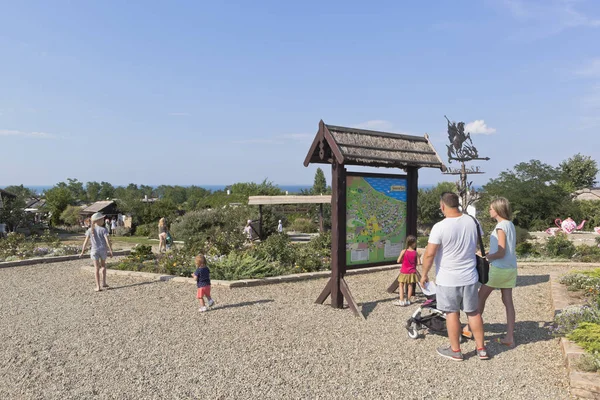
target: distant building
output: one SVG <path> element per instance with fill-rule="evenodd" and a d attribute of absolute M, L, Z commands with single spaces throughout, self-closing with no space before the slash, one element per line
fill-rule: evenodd
<path fill-rule="evenodd" d="M 573 200 L 584 201 L 582 200 L 600 201 L 600 187 L 582 189 L 577 191 L 572 194 L 573 198 Z"/>
<path fill-rule="evenodd" d="M 112 217 L 117 217 L 118 213 L 117 205 L 115 201 L 109 201 L 98 201 L 84 208 L 80 211 L 80 215 L 85 219 L 90 218 L 95 212 L 100 212 L 112 219 Z"/>

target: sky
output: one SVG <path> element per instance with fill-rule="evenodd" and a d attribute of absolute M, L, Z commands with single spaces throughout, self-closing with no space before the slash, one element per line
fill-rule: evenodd
<path fill-rule="evenodd" d="M 13 184 L 48 185 L 71 178 L 120 184 L 221 184 L 267 180 L 284 185 L 312 183 L 317 165 L 302 166 L 321 119 L 329 124 L 416 135 L 428 134 L 446 163 L 447 126 L 444 116 L 467 124 L 479 153 L 492 159 L 478 164 L 487 173 L 469 177 L 479 186 L 520 162 L 535 159 L 555 166 L 577 152 L 600 160 L 600 2 L 593 0 L 491 0 L 439 2 L 381 1 L 123 1 L 0 1 L 0 187 Z M 420 169 L 420 185 L 457 179 L 434 169 Z M 403 173 L 399 170 L 376 169 L 370 172 Z M 330 183 L 330 168 L 324 169 Z"/>

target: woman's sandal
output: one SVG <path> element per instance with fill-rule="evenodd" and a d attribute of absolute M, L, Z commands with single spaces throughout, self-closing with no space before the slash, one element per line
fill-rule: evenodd
<path fill-rule="evenodd" d="M 95 292 L 99 292 L 103 290 L 100 288 L 95 288 Z"/>

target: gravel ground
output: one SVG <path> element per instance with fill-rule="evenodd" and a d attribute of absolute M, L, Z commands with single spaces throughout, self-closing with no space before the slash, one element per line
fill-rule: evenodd
<path fill-rule="evenodd" d="M 418 340 L 409 340 L 403 325 L 416 306 L 395 307 L 385 289 L 397 274 L 393 271 L 347 277 L 349 285 L 367 320 L 354 319 L 350 310 L 337 310 L 313 303 L 325 284 L 324 279 L 243 289 L 214 288 L 212 293 L 218 305 L 210 312 L 198 314 L 194 287 L 189 284 L 109 276 L 110 290 L 95 294 L 92 274 L 79 269 L 90 261 L 79 260 L 65 263 L 0 269 L 0 399 L 185 399 L 189 398 L 244 399 L 254 398 L 481 399 L 569 399 L 567 377 L 557 341 L 549 336 L 545 327 L 552 320 L 548 267 L 524 267 L 515 294 L 517 314 L 516 348 L 510 349 L 489 343 L 493 359 L 481 362 L 474 354 L 474 341 L 462 345 L 467 358 L 462 364 L 444 359 L 435 354 L 435 347 L 446 344 L 447 338 L 430 334 Z M 485 314 L 487 340 L 502 336 L 504 316 L 499 294 L 493 294 Z"/>

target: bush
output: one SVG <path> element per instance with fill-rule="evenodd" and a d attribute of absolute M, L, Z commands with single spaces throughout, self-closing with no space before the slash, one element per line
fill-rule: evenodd
<path fill-rule="evenodd" d="M 131 236 L 131 229 L 126 227 L 120 226 L 119 226 L 114 230 L 113 234 L 116 236 Z"/>
<path fill-rule="evenodd" d="M 211 274 L 211 279 L 232 280 L 260 278 L 281 275 L 284 270 L 275 262 L 269 262 L 265 260 L 259 259 L 250 254 L 235 251 L 218 260 L 209 263 Z"/>
<path fill-rule="evenodd" d="M 330 269 L 331 253 L 331 232 L 323 233 L 313 238 L 306 244 L 297 244 L 296 260 L 294 266 L 294 272 L 311 272 Z"/>
<path fill-rule="evenodd" d="M 428 236 L 419 236 L 417 239 L 417 247 L 420 248 L 426 248 L 428 243 Z"/>
<path fill-rule="evenodd" d="M 290 227 L 290 230 L 297 232 L 308 233 L 313 233 L 317 231 L 317 227 L 315 223 L 308 219 L 304 218 L 296 218 L 292 223 Z"/>
<path fill-rule="evenodd" d="M 74 206 L 68 205 L 65 210 L 61 213 L 60 218 L 67 226 L 78 226 L 81 218 L 80 215 L 81 207 Z"/>
<path fill-rule="evenodd" d="M 582 347 L 582 348 L 591 353 L 600 353 L 600 324 L 598 323 L 582 322 L 567 337 Z"/>
<path fill-rule="evenodd" d="M 600 371 L 600 354 L 583 354 L 577 361 L 576 365 L 579 370 L 586 372 L 595 372 Z"/>
<path fill-rule="evenodd" d="M 251 252 L 252 255 L 260 259 L 263 259 L 269 262 L 275 261 L 286 267 L 290 267 L 294 264 L 296 257 L 296 248 L 289 238 L 287 234 L 276 234 L 270 236 L 264 241 L 255 246 Z"/>
<path fill-rule="evenodd" d="M 600 247 L 594 246 L 584 245 L 580 245 L 576 247 L 576 252 L 573 256 L 573 259 L 580 262 L 600 262 Z"/>
<path fill-rule="evenodd" d="M 600 324 L 600 311 L 595 307 L 585 306 L 571 306 L 566 308 L 559 314 L 555 318 L 555 323 L 554 334 L 562 336 L 567 335 L 575 330 L 580 324 L 588 322 L 596 324 Z"/>
<path fill-rule="evenodd" d="M 158 236 L 158 223 L 149 223 L 145 224 L 139 225 L 135 227 L 134 235 L 136 236 L 140 236 L 148 238 L 154 238 Z"/>
<path fill-rule="evenodd" d="M 213 256 L 227 255 L 234 250 L 241 250 L 246 240 L 244 234 L 239 230 L 229 231 L 217 226 L 215 226 L 189 237 L 185 241 L 185 250 L 190 254 L 203 254 Z"/>
<path fill-rule="evenodd" d="M 596 243 L 599 247 L 600 245 L 600 237 L 596 237 L 595 240 Z"/>
<path fill-rule="evenodd" d="M 154 259 L 154 255 L 152 251 L 152 247 L 149 245 L 138 244 L 132 249 L 128 258 L 140 261 L 150 260 Z"/>
<path fill-rule="evenodd" d="M 529 233 L 527 229 L 522 228 L 518 226 L 515 226 L 516 238 L 516 243 L 517 245 L 521 243 L 523 243 L 530 239 L 531 239 L 531 235 Z"/>
<path fill-rule="evenodd" d="M 575 245 L 568 239 L 567 235 L 559 231 L 556 235 L 549 238 L 547 240 L 545 248 L 547 255 L 551 257 L 564 258 L 571 258 L 576 251 Z"/>
<path fill-rule="evenodd" d="M 533 247 L 532 243 L 528 242 L 521 242 L 523 243 L 518 243 L 516 246 L 515 251 L 518 256 L 524 256 L 528 255 L 532 253 Z"/>
<path fill-rule="evenodd" d="M 158 265 L 160 273 L 165 273 L 178 276 L 191 277 L 196 268 L 194 261 L 194 257 L 189 253 L 184 250 L 181 250 L 174 248 L 158 259 Z"/>

